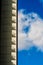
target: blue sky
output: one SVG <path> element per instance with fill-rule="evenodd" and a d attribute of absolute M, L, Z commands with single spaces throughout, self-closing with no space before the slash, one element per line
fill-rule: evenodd
<path fill-rule="evenodd" d="M 40 0 L 18 0 L 18 9 L 26 9 L 26 12 L 30 12 L 33 11 L 37 13 L 42 17 L 43 17 L 43 6 L 42 5 L 43 3 L 40 3 Z"/>
<path fill-rule="evenodd" d="M 43 0 L 39 1 L 41 0 L 18 0 L 18 42 L 19 40 L 18 45 L 18 65 L 43 65 Z"/>
<path fill-rule="evenodd" d="M 37 48 L 32 48 L 31 50 L 25 51 L 20 51 L 18 54 L 18 65 L 43 65 L 43 53 L 39 52 L 41 51 L 37 52 L 36 49 Z"/>

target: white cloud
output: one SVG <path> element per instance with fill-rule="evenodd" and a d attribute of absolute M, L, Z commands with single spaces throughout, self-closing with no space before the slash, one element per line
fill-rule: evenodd
<path fill-rule="evenodd" d="M 42 52 L 43 50 L 43 20 L 38 16 L 39 15 L 33 12 L 28 14 L 24 14 L 23 11 L 24 10 L 20 10 L 18 13 L 18 49 L 21 50 L 27 50 L 34 46 L 38 48 L 37 49 L 41 50 Z M 28 26 L 29 27 L 30 25 L 30 28 L 28 32 L 29 33 L 26 33 L 22 31 L 25 25 L 25 27 Z"/>

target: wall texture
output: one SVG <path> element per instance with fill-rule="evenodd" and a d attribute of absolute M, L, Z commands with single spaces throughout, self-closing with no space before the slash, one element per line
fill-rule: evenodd
<path fill-rule="evenodd" d="M 11 42 L 11 16 L 12 16 L 11 11 L 12 9 L 11 8 L 12 4 L 11 6 L 12 2 L 11 0 L 2 0 L 1 3 L 1 38 L 0 49 L 1 47 L 0 52 L 0 58 L 1 62 L 0 60 L 1 65 L 12 65 L 10 61 L 11 59 L 11 54 L 10 56 L 11 50 L 10 46 Z"/>

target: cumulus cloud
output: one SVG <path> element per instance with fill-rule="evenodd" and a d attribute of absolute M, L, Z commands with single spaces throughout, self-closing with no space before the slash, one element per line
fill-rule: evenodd
<path fill-rule="evenodd" d="M 21 11 L 18 11 L 18 50 L 27 50 L 34 46 L 38 48 L 37 49 L 41 50 L 42 52 L 43 50 L 43 21 L 38 14 L 33 12 L 26 14 L 25 15 L 23 10 L 19 10 Z M 27 29 L 28 27 L 28 31 L 26 32 L 25 32 Z M 25 28 L 25 29 L 24 30 L 24 28 Z"/>

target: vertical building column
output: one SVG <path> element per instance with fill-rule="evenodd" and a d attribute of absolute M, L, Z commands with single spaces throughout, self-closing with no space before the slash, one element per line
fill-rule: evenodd
<path fill-rule="evenodd" d="M 11 43 L 11 59 L 12 65 L 16 65 L 16 25 L 17 19 L 16 21 L 17 17 L 17 0 L 12 0 L 12 29 L 11 33 L 12 31 Z"/>

